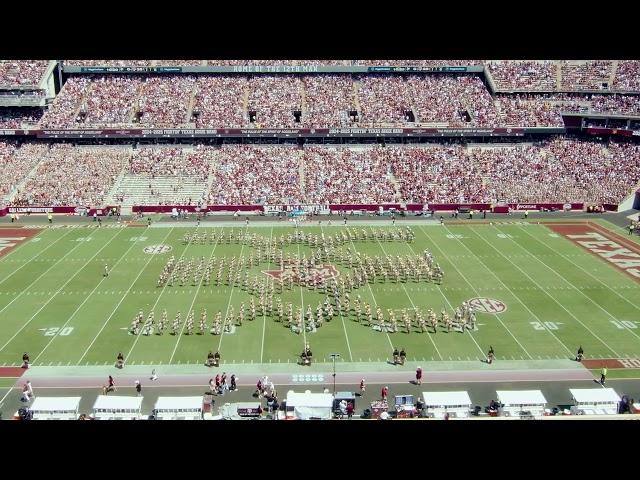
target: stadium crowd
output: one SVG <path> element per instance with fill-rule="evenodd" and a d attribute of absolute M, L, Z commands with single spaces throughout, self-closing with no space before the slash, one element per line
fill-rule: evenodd
<path fill-rule="evenodd" d="M 35 205 L 40 206 L 101 206 L 104 199 L 112 187 L 129 154 L 127 150 L 120 148 L 92 147 L 78 147 L 68 144 L 25 144 L 17 152 L 16 158 L 31 158 L 37 169 L 17 194 L 12 203 L 21 206 Z"/>
<path fill-rule="evenodd" d="M 212 148 L 200 145 L 193 148 L 172 148 L 142 147 L 134 150 L 133 154 L 129 160 L 127 172 L 133 174 L 146 174 L 153 178 L 156 176 L 186 176 L 195 177 L 201 180 L 206 180 L 208 176 L 209 166 L 211 159 Z"/>
<path fill-rule="evenodd" d="M 27 177 L 26 183 L 12 202 L 17 205 L 99 205 L 112 188 L 119 173 L 146 176 L 150 189 L 163 196 L 157 201 L 175 201 L 181 192 L 161 192 L 155 185 L 163 177 L 205 186 L 212 168 L 211 188 L 205 198 L 192 198 L 190 202 L 207 202 L 211 204 L 383 203 L 404 201 L 408 203 L 511 202 L 574 202 L 619 203 L 640 180 L 640 146 L 634 143 L 612 142 L 558 137 L 543 143 L 489 144 L 479 147 L 467 147 L 461 143 L 396 146 L 325 147 L 308 145 L 301 149 L 295 146 L 224 145 L 220 147 L 198 145 L 194 147 L 141 147 L 135 150 L 112 147 L 77 147 L 67 144 L 24 143 L 19 149 L 15 142 L 0 142 L 0 160 L 4 174 L 0 184 L 0 192 L 5 197 Z M 127 192 L 120 191 L 117 198 L 122 201 Z M 34 175 L 26 177 L 37 166 Z"/>
<path fill-rule="evenodd" d="M 624 61 L 619 61 L 613 85 L 615 90 L 624 91 L 640 91 L 640 61 L 636 60 L 628 60 Z"/>
<path fill-rule="evenodd" d="M 219 128 L 223 127 L 236 128 L 244 127 L 247 122 L 247 114 L 243 101 L 248 92 L 248 80 L 243 76 L 200 76 L 197 80 L 197 91 L 192 115 L 195 119 L 196 128 Z"/>
<path fill-rule="evenodd" d="M 145 78 L 141 88 L 138 103 L 138 109 L 141 115 L 139 122 L 145 126 L 153 128 L 162 127 L 171 127 L 183 125 L 188 122 L 187 115 L 195 88 L 196 80 L 195 76 L 151 76 Z"/>
<path fill-rule="evenodd" d="M 0 109 L 0 128 L 15 129 L 19 129 L 25 126 L 33 127 L 39 122 L 43 114 L 43 109 L 36 107 L 4 107 Z"/>
<path fill-rule="evenodd" d="M 302 111 L 301 83 L 298 76 L 290 75 L 261 75 L 251 77 L 249 81 L 250 91 L 248 101 L 248 112 L 255 112 L 255 126 L 259 128 L 293 128 L 301 126 L 294 116 L 294 111 Z"/>
<path fill-rule="evenodd" d="M 486 66 L 493 80 L 497 90 L 526 91 L 552 91 L 556 90 L 556 77 L 558 65 L 554 62 L 548 61 L 499 61 L 495 62 L 487 62 Z"/>
<path fill-rule="evenodd" d="M 301 188 L 300 177 L 300 165 L 303 155 L 303 151 L 295 147 L 277 146 L 262 147 L 250 145 L 223 145 L 217 153 L 213 174 L 213 180 L 209 196 L 209 204 L 215 205 L 224 204 L 232 205 L 265 203 L 274 204 L 290 204 L 301 203 L 304 196 Z"/>
<path fill-rule="evenodd" d="M 434 124 L 451 127 L 562 126 L 561 111 L 579 111 L 591 108 L 594 113 L 615 113 L 637 115 L 639 102 L 634 95 L 557 94 L 498 94 L 493 98 L 480 76 L 467 74 L 391 75 L 284 75 L 236 75 L 147 75 L 71 76 L 39 124 L 45 128 L 109 127 L 113 128 L 132 127 L 137 124 L 147 127 L 176 128 L 190 126 L 201 128 L 324 128 L 353 126 L 368 127 Z"/>
<path fill-rule="evenodd" d="M 305 146 L 304 151 L 304 181 L 306 197 L 306 201 L 313 204 L 340 203 L 387 203 L 397 200 L 394 187 L 389 178 L 389 166 L 385 152 L 386 148 L 378 146 L 364 149 L 342 148 L 329 148 L 314 146 Z"/>
<path fill-rule="evenodd" d="M 306 108 L 302 116 L 304 127 L 317 128 L 331 126 L 348 127 L 352 123 L 349 112 L 356 111 L 354 96 L 354 84 L 350 75 L 304 75 L 302 80 L 306 97 Z"/>
<path fill-rule="evenodd" d="M 608 60 L 593 60 L 591 61 L 583 61 L 578 63 L 565 61 L 561 62 L 562 89 L 569 90 L 601 90 L 604 88 L 603 84 L 611 85 L 610 78 L 612 74 L 612 61 Z"/>
<path fill-rule="evenodd" d="M 42 78 L 45 72 L 49 62 L 46 60 L 0 60 L 0 86 L 4 87 L 21 86 L 37 86 Z"/>

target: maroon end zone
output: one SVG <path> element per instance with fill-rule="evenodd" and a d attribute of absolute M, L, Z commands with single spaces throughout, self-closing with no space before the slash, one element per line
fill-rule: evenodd
<path fill-rule="evenodd" d="M 36 236 L 41 230 L 37 229 L 7 228 L 3 228 L 0 232 L 0 257 L 4 256 L 32 237 Z"/>
<path fill-rule="evenodd" d="M 20 377 L 25 373 L 26 369 L 21 367 L 0 367 L 0 378 L 15 378 Z"/>
<path fill-rule="evenodd" d="M 602 259 L 638 282 L 640 282 L 640 245 L 593 223 L 559 224 L 545 224 L 551 230 L 562 235 L 592 254 Z"/>
<path fill-rule="evenodd" d="M 636 358 L 626 358 L 624 359 L 585 359 L 581 362 L 585 368 L 590 369 L 600 369 L 604 367 L 611 369 L 640 368 L 640 359 Z"/>

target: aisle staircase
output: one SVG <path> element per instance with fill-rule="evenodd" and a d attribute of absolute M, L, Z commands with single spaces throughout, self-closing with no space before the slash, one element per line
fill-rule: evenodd
<path fill-rule="evenodd" d="M 615 78 L 619 64 L 619 60 L 613 60 L 612 63 L 612 67 L 610 76 L 608 80 L 609 89 L 611 90 L 613 86 Z"/>
<path fill-rule="evenodd" d="M 29 172 L 3 199 L 6 204 L 11 204 L 19 191 L 21 191 L 30 179 L 35 176 L 38 167 L 43 159 L 41 159 Z"/>

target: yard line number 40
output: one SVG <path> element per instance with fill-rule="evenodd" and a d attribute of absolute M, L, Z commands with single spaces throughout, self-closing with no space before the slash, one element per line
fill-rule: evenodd
<path fill-rule="evenodd" d="M 535 330 L 557 330 L 559 329 L 559 325 L 562 325 L 562 322 L 556 322 L 546 321 L 544 322 L 529 322 Z"/>

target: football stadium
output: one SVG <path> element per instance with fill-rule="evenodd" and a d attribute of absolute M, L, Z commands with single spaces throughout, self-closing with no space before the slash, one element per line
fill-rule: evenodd
<path fill-rule="evenodd" d="M 0 60 L 0 413 L 2 419 L 162 419 L 185 420 L 258 419 L 466 419 L 470 421 L 532 418 L 541 420 L 640 419 L 640 305 L 640 60 Z"/>

